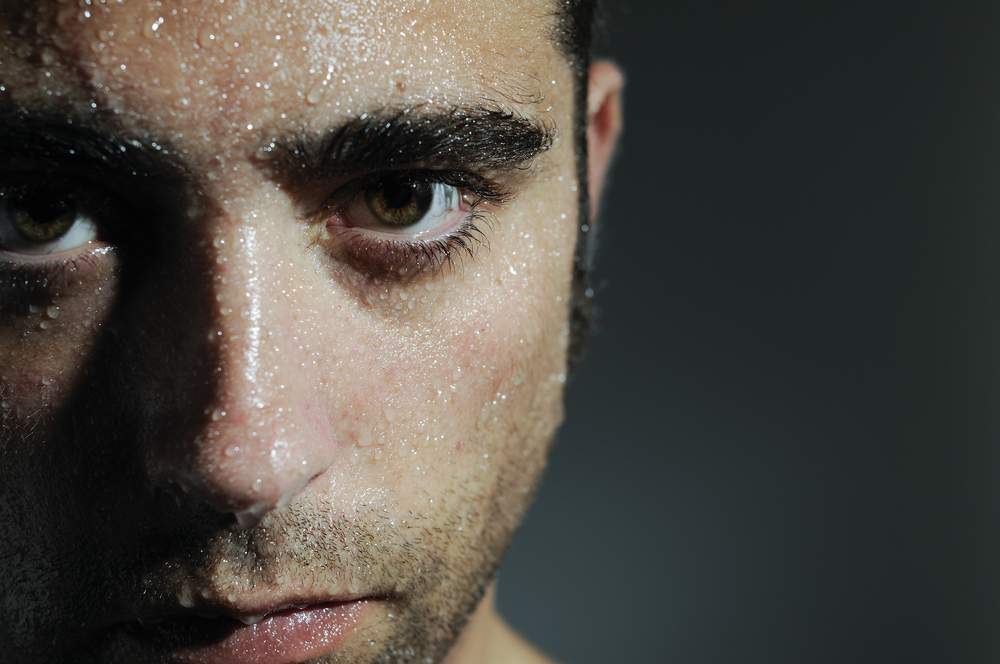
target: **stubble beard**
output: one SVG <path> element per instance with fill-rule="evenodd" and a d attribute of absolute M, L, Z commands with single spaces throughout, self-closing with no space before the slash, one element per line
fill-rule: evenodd
<path fill-rule="evenodd" d="M 507 440 L 505 447 L 517 449 L 516 453 L 494 456 L 488 480 L 465 478 L 434 495 L 434 508 L 404 516 L 377 507 L 334 516 L 313 504 L 292 506 L 261 523 L 260 529 L 218 531 L 207 539 L 195 534 L 187 541 L 174 539 L 111 556 L 96 538 L 88 555 L 82 555 L 56 576 L 62 579 L 87 579 L 87 587 L 67 592 L 67 601 L 58 607 L 34 607 L 42 613 L 68 612 L 74 597 L 108 597 L 108 587 L 126 595 L 141 592 L 151 578 L 161 582 L 166 596 L 178 587 L 180 575 L 196 578 L 207 570 L 218 570 L 223 561 L 236 561 L 244 570 L 230 569 L 231 577 L 253 582 L 272 583 L 291 570 L 378 592 L 391 618 L 355 631 L 339 651 L 315 660 L 316 664 L 443 662 L 485 594 L 540 481 L 552 435 L 546 440 Z M 105 650 L 96 642 L 81 652 L 35 652 L 25 661 L 94 664 L 147 661 L 148 655 L 125 649 Z M 261 556 L 260 541 L 279 542 L 281 551 L 273 557 Z M 51 616 L 50 626 L 74 616 Z"/>

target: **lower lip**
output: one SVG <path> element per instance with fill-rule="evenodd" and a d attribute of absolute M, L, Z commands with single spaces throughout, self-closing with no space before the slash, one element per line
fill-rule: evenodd
<path fill-rule="evenodd" d="M 191 664 L 291 664 L 328 654 L 339 647 L 348 637 L 359 622 L 367 601 L 358 601 L 325 604 L 279 612 L 268 616 L 259 623 L 252 625 L 239 624 L 223 638 L 212 643 L 180 648 L 173 653 L 178 660 Z"/>

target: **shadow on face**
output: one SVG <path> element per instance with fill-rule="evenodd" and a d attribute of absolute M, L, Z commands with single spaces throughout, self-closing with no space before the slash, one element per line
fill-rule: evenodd
<path fill-rule="evenodd" d="M 554 14 L 546 1 L 502 3 L 297 2 L 191 6 L 187 3 L 0 3 L 0 365 L 0 521 L 15 535 L 0 545 L 6 613 L 0 635 L 15 661 L 162 661 L 182 653 L 216 662 L 289 647 L 304 658 L 334 652 L 335 661 L 375 661 L 381 656 L 441 658 L 485 588 L 534 488 L 561 409 L 577 199 L 570 67 L 552 40 Z M 326 636 L 296 637 L 278 613 L 310 605 Z M 239 624 L 270 613 L 270 637 Z M 101 608 L 79 615 L 97 596 Z"/>

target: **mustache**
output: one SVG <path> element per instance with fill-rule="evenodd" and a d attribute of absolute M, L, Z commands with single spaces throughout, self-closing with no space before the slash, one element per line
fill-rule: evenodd
<path fill-rule="evenodd" d="M 139 613 L 148 605 L 224 604 L 234 597 L 293 589 L 305 595 L 358 596 L 398 596 L 420 590 L 416 586 L 432 583 L 433 571 L 443 566 L 436 547 L 418 546 L 429 538 L 431 525 L 426 517 L 396 518 L 382 507 L 361 508 L 351 513 L 324 511 L 314 504 L 292 504 L 281 511 L 270 513 L 256 526 L 243 530 L 234 524 L 220 528 L 144 530 L 136 540 L 122 542 L 117 556 L 102 566 L 102 587 L 112 590 L 119 613 Z"/>
<path fill-rule="evenodd" d="M 294 503 L 280 512 L 270 513 L 254 528 L 242 529 L 232 524 L 222 528 L 191 530 L 181 537 L 173 529 L 124 541 L 110 549 L 105 547 L 99 568 L 94 568 L 85 595 L 91 595 L 88 603 L 78 596 L 76 606 L 95 606 L 94 595 L 104 599 L 68 641 L 68 652 L 98 653 L 124 629 L 165 629 L 164 638 L 175 638 L 178 620 L 201 618 L 230 620 L 197 621 L 199 628 L 255 621 L 287 608 L 360 600 L 377 600 L 390 604 L 398 615 L 412 615 L 448 572 L 448 564 L 437 555 L 438 548 L 419 545 L 435 532 L 425 516 L 406 519 L 405 525 L 381 506 L 360 506 L 350 513 L 328 511 L 312 503 Z"/>
<path fill-rule="evenodd" d="M 440 553 L 448 548 L 425 517 L 407 518 L 405 524 L 380 507 L 361 507 L 349 514 L 324 512 L 313 505 L 294 504 L 282 512 L 269 514 L 255 527 L 244 531 L 233 527 L 216 530 L 206 538 L 202 532 L 179 539 L 137 540 L 114 555 L 106 556 L 89 592 L 89 603 L 78 597 L 75 606 L 94 606 L 93 596 L 106 598 L 72 636 L 66 635 L 68 652 L 97 653 L 124 629 L 165 627 L 169 637 L 180 618 L 226 618 L 231 621 L 256 620 L 285 608 L 369 599 L 388 604 L 395 615 L 412 617 L 401 624 L 418 624 L 427 604 L 452 570 Z M 78 617 L 79 612 L 63 612 Z M 427 546 L 436 541 L 442 546 Z"/>
<path fill-rule="evenodd" d="M 61 626 L 85 636 L 108 625 L 140 615 L 203 606 L 224 606 L 249 595 L 277 595 L 290 588 L 302 596 L 374 596 L 406 599 L 426 593 L 446 572 L 445 554 L 457 529 L 441 523 L 443 500 L 436 502 L 434 513 L 396 512 L 383 491 L 361 492 L 342 502 L 304 493 L 287 506 L 268 513 L 253 527 L 243 528 L 232 518 L 166 488 L 148 484 L 137 457 L 148 421 L 132 399 L 111 399 L 107 391 L 80 389 L 95 383 L 83 379 L 60 409 L 43 413 L 21 413 L 7 420 L 0 434 L 4 449 L 11 450 L 9 482 L 0 491 L 27 513 L 34 512 L 47 527 L 37 541 L 38 560 L 47 568 L 51 615 L 75 616 L 76 625 Z M 64 490 L 37 489 L 32 479 L 46 476 Z M 97 597 L 99 607 L 80 616 L 79 606 L 94 606 Z"/>

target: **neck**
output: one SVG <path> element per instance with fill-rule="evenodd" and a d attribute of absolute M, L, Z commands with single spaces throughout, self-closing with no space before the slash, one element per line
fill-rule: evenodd
<path fill-rule="evenodd" d="M 506 625 L 495 608 L 496 581 L 487 591 L 469 620 L 465 628 L 450 652 L 444 664 L 499 664 L 503 663 L 550 664 L 549 660 Z"/>

